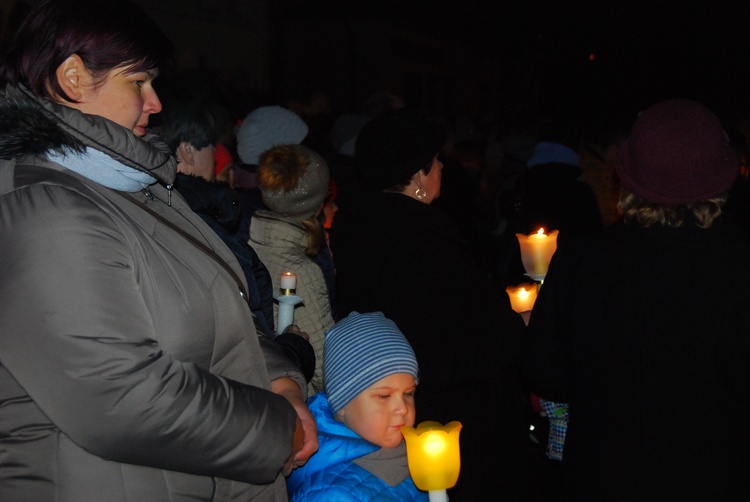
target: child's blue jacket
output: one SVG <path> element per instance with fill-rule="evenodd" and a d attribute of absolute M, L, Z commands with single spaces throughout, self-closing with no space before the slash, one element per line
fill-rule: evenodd
<path fill-rule="evenodd" d="M 403 502 L 413 501 L 426 502 L 429 498 L 427 493 L 417 490 L 410 476 L 397 486 L 390 486 L 381 479 L 354 463 L 353 460 L 375 451 L 380 447 L 367 441 L 332 416 L 325 392 L 320 392 L 308 399 L 308 405 L 317 423 L 318 429 L 319 451 L 311 457 L 305 466 L 295 469 L 287 481 L 290 502 L 300 502 L 323 501 L 329 502 L 374 501 L 386 501 Z"/>

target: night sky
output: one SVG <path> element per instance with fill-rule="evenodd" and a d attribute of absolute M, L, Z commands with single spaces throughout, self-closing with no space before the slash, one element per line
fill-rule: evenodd
<path fill-rule="evenodd" d="M 584 100 L 624 101 L 646 105 L 660 99 L 682 97 L 697 99 L 716 107 L 749 108 L 748 65 L 750 58 L 750 4 L 736 5 L 727 0 L 679 2 L 659 0 L 465 0 L 453 2 L 418 0 L 286 0 L 291 15 L 340 17 L 355 16 L 376 18 L 443 41 L 467 45 L 491 59 L 501 62 L 509 70 L 530 69 L 542 76 L 549 92 Z"/>

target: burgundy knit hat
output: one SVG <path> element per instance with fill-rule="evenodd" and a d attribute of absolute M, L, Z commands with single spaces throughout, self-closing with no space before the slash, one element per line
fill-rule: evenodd
<path fill-rule="evenodd" d="M 636 120 L 628 140 L 621 144 L 617 166 L 617 171 L 623 185 L 635 195 L 649 202 L 668 205 L 687 204 L 706 200 L 726 192 L 739 174 L 739 161 L 717 116 L 704 106 L 694 101 L 674 99 L 662 102 L 647 109 Z"/>

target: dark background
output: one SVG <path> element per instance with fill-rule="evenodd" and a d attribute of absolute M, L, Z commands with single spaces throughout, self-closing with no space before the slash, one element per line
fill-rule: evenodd
<path fill-rule="evenodd" d="M 286 0 L 271 2 L 272 31 L 297 18 L 311 24 L 328 19 L 367 18 L 446 43 L 470 47 L 474 54 L 481 56 L 481 65 L 498 64 L 502 69 L 501 81 L 507 82 L 520 74 L 530 77 L 538 89 L 536 98 L 542 106 L 562 104 L 595 110 L 605 106 L 622 109 L 639 108 L 668 97 L 686 97 L 700 100 L 713 107 L 745 113 L 749 103 L 747 62 L 750 37 L 750 10 L 746 2 L 708 1 L 681 2 L 630 0 L 516 0 L 441 2 L 418 0 L 345 1 L 341 0 Z"/>
<path fill-rule="evenodd" d="M 133 0 L 157 20 L 177 46 L 178 64 L 206 72 L 223 87 L 238 117 L 260 104 L 308 100 L 317 89 L 329 96 L 331 113 L 359 112 L 366 97 L 379 90 L 397 94 L 428 114 L 447 117 L 537 113 L 548 108 L 572 109 L 587 114 L 629 115 L 661 99 L 680 97 L 700 100 L 722 115 L 750 116 L 750 93 L 748 89 L 748 55 L 750 51 L 750 5 L 740 1 L 588 0 L 463 0 L 459 1 L 391 0 Z M 0 0 L 4 37 L 15 28 L 13 15 L 18 6 L 35 5 L 37 0 Z"/>

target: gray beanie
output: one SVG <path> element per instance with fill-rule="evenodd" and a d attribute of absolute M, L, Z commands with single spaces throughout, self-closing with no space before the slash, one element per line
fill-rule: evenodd
<path fill-rule="evenodd" d="M 300 145 L 279 145 L 262 154 L 256 174 L 256 179 L 264 204 L 270 209 L 288 220 L 301 221 L 316 214 L 322 206 L 329 189 L 329 170 L 326 162 L 319 154 L 308 148 Z"/>
<path fill-rule="evenodd" d="M 324 379 L 329 404 L 334 415 L 365 389 L 383 378 L 394 374 L 403 373 L 411 375 L 417 380 L 419 375 L 416 357 L 409 343 L 393 321 L 385 317 L 382 312 L 362 313 L 354 311 L 326 332 L 323 367 Z"/>
<path fill-rule="evenodd" d="M 262 106 L 249 113 L 243 121 L 237 133 L 237 151 L 241 161 L 246 164 L 259 165 L 261 154 L 276 145 L 301 143 L 307 135 L 309 130 L 305 122 L 296 114 L 290 110 L 279 106 Z"/>

